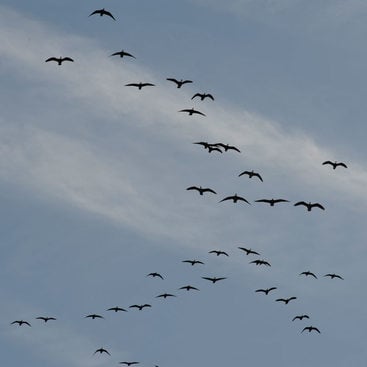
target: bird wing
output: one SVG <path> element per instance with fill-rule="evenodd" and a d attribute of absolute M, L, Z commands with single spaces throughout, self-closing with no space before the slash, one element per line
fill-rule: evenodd
<path fill-rule="evenodd" d="M 193 98 L 198 97 L 202 98 L 203 96 L 203 94 L 197 93 L 190 99 L 195 99 Z"/>
<path fill-rule="evenodd" d="M 174 78 L 166 78 L 166 80 L 171 81 L 177 84 L 180 84 L 180 82 Z"/>
<path fill-rule="evenodd" d="M 189 83 L 193 83 L 193 81 L 189 80 L 185 80 L 179 83 L 181 84 L 181 85 Z"/>
<path fill-rule="evenodd" d="M 203 116 L 207 116 L 205 114 L 197 110 L 193 110 L 192 113 L 194 114 L 198 114 Z"/>
<path fill-rule="evenodd" d="M 72 58 L 68 57 L 64 57 L 64 59 L 63 57 L 61 61 L 69 61 L 74 62 L 74 60 Z"/>
<path fill-rule="evenodd" d="M 311 203 L 311 207 L 317 207 L 323 210 L 325 210 L 325 209 L 321 204 L 317 203 L 313 203 L 312 205 Z"/>
<path fill-rule="evenodd" d="M 242 176 L 243 175 L 248 175 L 251 173 L 248 171 L 242 171 L 244 172 L 240 173 L 238 177 Z"/>
<path fill-rule="evenodd" d="M 125 86 L 132 86 L 139 87 L 139 84 L 137 83 L 128 83 L 130 84 L 125 84 Z"/>
<path fill-rule="evenodd" d="M 263 181 L 263 180 L 260 174 L 258 173 L 256 173 L 252 174 L 260 179 L 260 181 L 264 182 Z"/>
<path fill-rule="evenodd" d="M 255 200 L 255 202 L 260 202 L 269 203 L 269 205 L 272 201 L 273 200 L 265 199 L 258 199 L 260 200 Z"/>
<path fill-rule="evenodd" d="M 290 202 L 288 200 L 284 199 L 276 199 L 272 201 L 275 203 L 286 202 Z"/>
<path fill-rule="evenodd" d="M 332 162 L 328 160 L 328 161 L 323 162 L 322 165 L 324 165 L 329 164 L 333 166 L 334 165 L 333 162 Z"/>
<path fill-rule="evenodd" d="M 217 194 L 215 191 L 209 188 L 206 188 L 201 191 L 206 192 L 210 192 L 216 194 Z"/>
<path fill-rule="evenodd" d="M 268 289 L 268 293 L 269 292 L 273 290 L 277 289 L 277 287 L 272 287 Z"/>
<path fill-rule="evenodd" d="M 341 166 L 345 168 L 348 168 L 346 164 L 342 162 L 337 163 L 337 166 Z"/>
<path fill-rule="evenodd" d="M 99 8 L 99 10 L 96 10 L 92 12 L 89 16 L 91 16 L 95 14 L 100 14 L 102 12 Z"/>
<path fill-rule="evenodd" d="M 296 297 L 292 297 L 288 298 L 288 301 L 294 300 L 298 298 Z"/>
<path fill-rule="evenodd" d="M 191 187 L 186 188 L 186 190 L 195 190 L 200 191 L 200 189 L 199 188 L 195 186 L 191 186 Z"/>
<path fill-rule="evenodd" d="M 214 97 L 210 94 L 206 94 L 204 98 L 207 97 L 213 100 L 214 102 Z"/>
<path fill-rule="evenodd" d="M 277 299 L 274 301 L 281 302 L 288 302 L 284 299 L 281 298 Z"/>
<path fill-rule="evenodd" d="M 227 149 L 230 150 L 234 150 L 240 153 L 241 152 L 237 147 L 233 146 L 228 146 Z"/>
<path fill-rule="evenodd" d="M 119 57 L 122 53 L 122 51 L 118 51 L 120 52 L 116 52 L 110 55 L 110 56 L 114 56 L 119 55 Z"/>
<path fill-rule="evenodd" d="M 306 202 L 302 201 L 295 203 L 294 206 L 304 205 L 304 206 L 308 207 L 308 204 Z"/>
<path fill-rule="evenodd" d="M 291 320 L 294 321 L 297 319 L 301 320 L 301 317 L 300 316 L 296 316 Z"/>
<path fill-rule="evenodd" d="M 266 293 L 268 292 L 264 289 L 258 289 L 254 291 L 257 292 L 261 292 Z"/>
<path fill-rule="evenodd" d="M 116 20 L 112 14 L 111 12 L 104 10 L 103 13 L 104 14 L 111 17 L 113 20 Z"/>
<path fill-rule="evenodd" d="M 214 282 L 215 280 L 215 278 L 207 277 L 202 277 L 202 279 L 208 280 Z"/>
<path fill-rule="evenodd" d="M 233 196 L 230 196 L 226 197 L 219 202 L 221 202 L 229 200 L 233 200 L 234 197 Z"/>
<path fill-rule="evenodd" d="M 237 196 L 237 200 L 243 201 L 249 204 L 250 205 L 251 205 L 245 198 Z"/>
<path fill-rule="evenodd" d="M 46 58 L 45 62 L 54 61 L 58 62 L 59 60 L 59 59 L 55 57 L 51 57 L 47 59 Z"/>

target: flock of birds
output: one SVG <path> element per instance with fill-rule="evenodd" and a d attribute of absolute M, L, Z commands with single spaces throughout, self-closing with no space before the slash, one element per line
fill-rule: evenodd
<path fill-rule="evenodd" d="M 232 145 L 221 143 L 210 143 L 202 141 L 192 143 L 201 146 L 210 153 L 216 152 L 221 153 L 232 151 L 241 153 L 240 149 Z M 121 312 L 128 312 L 128 309 L 135 309 L 139 311 L 152 307 L 152 303 L 144 303 L 140 304 L 133 304 L 125 308 L 118 306 L 111 307 L 105 310 L 116 313 Z M 256 203 L 264 203 L 272 207 L 280 203 L 288 203 L 289 200 L 281 198 L 264 198 L 255 200 Z M 304 206 L 308 212 L 315 208 L 326 210 L 322 204 L 303 201 L 297 201 L 293 206 Z M 251 205 L 250 201 L 236 193 L 234 195 L 226 196 L 218 202 L 232 201 L 233 203 L 242 202 Z M 191 186 L 186 188 L 187 191 L 197 191 L 201 197 L 206 193 L 217 194 L 211 187 Z M 246 176 L 249 178 L 256 178 L 258 181 L 263 182 L 263 178 L 261 174 L 253 170 L 246 170 L 239 173 L 237 177 Z M 47 62 L 56 62 L 59 66 L 66 62 L 75 62 L 71 57 L 51 57 L 45 60 Z M 112 13 L 103 8 L 93 11 L 89 16 L 97 15 L 109 17 L 116 22 L 116 19 Z M 184 79 L 167 78 L 167 81 L 174 83 L 177 88 L 182 88 L 184 85 L 193 83 L 193 81 Z M 136 82 L 124 84 L 128 87 L 135 87 L 139 90 L 149 86 L 156 86 L 152 83 L 146 82 Z M 270 287 L 257 289 L 253 292 L 268 296 L 278 289 L 275 285 Z M 327 160 L 321 164 L 331 166 L 334 170 L 339 167 L 347 168 L 346 163 Z M 215 100 L 212 94 L 208 93 L 197 93 L 192 96 L 192 100 L 198 98 L 202 101 L 206 99 Z M 248 263 L 260 266 L 271 267 L 270 262 L 260 258 L 256 258 Z M 249 256 L 261 256 L 259 252 L 249 248 L 240 246 L 237 248 Z M 202 279 L 214 284 L 227 279 L 227 277 L 203 276 Z M 285 305 L 297 299 L 295 295 L 290 297 L 279 297 L 274 300 Z M 187 108 L 179 111 L 193 115 L 207 116 L 204 113 L 193 108 Z M 204 261 L 196 259 L 187 259 L 181 261 L 191 266 L 204 265 Z M 110 55 L 112 57 L 116 56 L 122 58 L 126 57 L 135 58 L 131 53 L 121 50 Z M 26 326 L 31 327 L 31 322 L 23 319 L 11 321 L 11 325 Z M 176 289 L 186 291 L 199 291 L 198 287 L 191 284 L 187 284 Z M 318 327 L 310 325 L 302 327 L 301 333 L 306 331 L 311 332 L 321 333 Z M 165 299 L 177 297 L 177 294 L 165 292 L 154 297 L 160 299 Z M 56 317 L 46 316 L 39 316 L 34 319 L 41 320 L 45 324 L 51 321 L 56 321 Z M 222 256 L 229 257 L 229 254 L 222 250 L 217 249 L 209 251 L 209 253 L 218 256 Z M 95 313 L 85 315 L 84 318 L 93 320 L 100 319 L 104 319 L 103 315 Z M 298 274 L 302 276 L 318 279 L 318 275 L 308 270 Z M 301 314 L 293 316 L 292 321 L 310 319 L 310 316 L 306 314 Z M 103 354 L 112 355 L 108 349 L 102 347 L 95 350 L 93 354 Z M 322 277 L 343 280 L 343 276 L 333 273 L 327 273 Z M 162 274 L 153 271 L 145 276 L 165 280 Z M 139 364 L 141 362 L 135 361 L 121 361 L 118 363 L 128 366 Z"/>

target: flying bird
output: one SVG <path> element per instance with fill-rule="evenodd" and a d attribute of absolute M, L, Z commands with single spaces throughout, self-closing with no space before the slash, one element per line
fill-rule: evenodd
<path fill-rule="evenodd" d="M 184 109 L 177 112 L 187 112 L 190 116 L 194 114 L 198 114 L 203 116 L 207 116 L 205 114 L 199 111 L 194 109 L 195 108 L 190 108 L 192 109 Z"/>
<path fill-rule="evenodd" d="M 299 320 L 303 320 L 304 318 L 309 319 L 309 316 L 307 315 L 299 315 L 297 316 L 296 316 L 291 320 L 294 321 L 298 319 Z"/>
<path fill-rule="evenodd" d="M 10 325 L 15 324 L 19 324 L 17 325 L 22 326 L 24 324 L 30 326 L 32 325 L 28 322 L 23 320 L 16 320 L 10 323 L 12 324 Z"/>
<path fill-rule="evenodd" d="M 201 278 L 209 281 L 210 281 L 214 284 L 218 281 L 223 280 L 228 278 L 225 277 L 218 277 L 220 278 L 214 277 L 203 277 Z"/>
<path fill-rule="evenodd" d="M 309 332 L 311 332 L 313 330 L 317 331 L 319 334 L 321 333 L 319 329 L 317 327 L 309 326 L 307 327 L 305 327 L 301 332 L 301 333 L 306 330 Z"/>
<path fill-rule="evenodd" d="M 307 278 L 307 276 L 311 276 L 315 278 L 316 280 L 317 278 L 317 276 L 313 273 L 309 271 L 305 271 L 299 274 L 300 275 L 305 275 Z"/>
<path fill-rule="evenodd" d="M 107 350 L 103 348 L 101 348 L 97 349 L 94 353 L 94 354 L 98 353 L 103 354 L 101 353 L 105 353 L 109 355 L 111 354 L 107 351 Z"/>
<path fill-rule="evenodd" d="M 183 85 L 188 83 L 192 83 L 192 81 L 190 80 L 182 80 L 184 79 L 178 80 L 174 78 L 166 78 L 166 80 L 173 82 L 177 85 L 177 88 L 181 88 L 182 86 Z"/>
<path fill-rule="evenodd" d="M 270 287 L 272 288 L 262 289 L 258 289 L 254 291 L 257 292 L 261 292 L 266 294 L 264 295 L 268 295 L 269 292 L 273 290 L 277 289 L 277 287 Z"/>
<path fill-rule="evenodd" d="M 111 12 L 107 11 L 103 8 L 104 9 L 99 9 L 92 12 L 89 16 L 91 16 L 95 14 L 99 14 L 101 16 L 105 15 L 110 17 L 114 20 L 116 20 L 114 16 L 113 16 Z"/>
<path fill-rule="evenodd" d="M 91 314 L 84 317 L 87 318 L 92 318 L 93 320 L 97 318 L 99 318 L 103 319 L 104 317 L 100 315 L 96 314 Z"/>
<path fill-rule="evenodd" d="M 116 52 L 110 55 L 111 56 L 120 56 L 120 58 L 123 58 L 124 56 L 133 57 L 131 58 L 136 58 L 136 57 L 129 53 L 124 51 L 125 50 L 120 50 L 122 51 Z"/>
<path fill-rule="evenodd" d="M 200 98 L 202 102 L 205 98 L 209 98 L 214 101 L 214 97 L 210 94 L 204 93 L 197 93 L 190 99 L 193 99 L 197 97 L 201 97 Z"/>
<path fill-rule="evenodd" d="M 241 152 L 237 147 L 227 144 L 219 143 L 215 143 L 217 144 L 212 144 L 214 145 L 222 147 L 225 151 L 226 153 L 229 150 L 234 150 L 240 153 Z"/>
<path fill-rule="evenodd" d="M 263 199 L 255 200 L 255 202 L 261 202 L 270 204 L 270 206 L 274 206 L 277 203 L 285 202 L 289 202 L 288 200 L 282 199 L 275 199 L 271 198 L 273 199 Z"/>
<path fill-rule="evenodd" d="M 291 297 L 289 298 L 282 298 L 276 299 L 276 302 L 284 302 L 284 304 L 288 304 L 291 300 L 294 300 L 298 298 L 296 297 Z"/>
<path fill-rule="evenodd" d="M 330 277 L 331 279 L 338 278 L 342 280 L 344 280 L 344 278 L 339 275 L 338 275 L 334 273 L 332 274 L 328 273 L 330 274 L 325 274 L 324 277 Z"/>
<path fill-rule="evenodd" d="M 228 257 L 229 256 L 226 252 L 219 250 L 212 250 L 207 253 L 213 253 L 217 255 L 217 256 L 221 255 L 224 255 Z"/>
<path fill-rule="evenodd" d="M 51 57 L 45 60 L 45 62 L 47 62 L 54 61 L 58 63 L 58 65 L 60 65 L 65 61 L 75 62 L 74 61 L 72 58 L 68 57 L 61 57 L 57 58 L 55 57 Z"/>
<path fill-rule="evenodd" d="M 36 319 L 42 320 L 46 323 L 51 320 L 56 320 L 56 318 L 52 317 L 44 317 L 40 316 L 42 317 L 36 317 Z"/>
<path fill-rule="evenodd" d="M 138 83 L 133 83 L 125 84 L 125 86 L 130 86 L 137 87 L 140 91 L 143 87 L 150 86 L 155 86 L 154 84 L 150 83 L 144 83 L 140 82 Z"/>
<path fill-rule="evenodd" d="M 167 293 L 162 293 L 164 294 L 161 294 L 155 297 L 158 298 L 163 298 L 165 299 L 169 297 L 176 297 L 175 295 Z"/>
<path fill-rule="evenodd" d="M 262 260 L 256 259 L 258 260 L 251 261 L 250 264 L 253 263 L 258 266 L 259 265 L 265 265 L 270 267 L 271 266 L 270 263 L 264 260 Z"/>
<path fill-rule="evenodd" d="M 332 166 L 334 170 L 339 166 L 346 168 L 347 168 L 347 165 L 345 163 L 341 162 L 338 162 L 326 161 L 322 163 L 322 165 L 326 165 L 328 164 Z"/>
<path fill-rule="evenodd" d="M 128 366 L 132 366 L 133 365 L 138 364 L 141 362 L 134 361 L 130 362 L 128 361 L 122 361 L 124 362 L 119 362 L 119 364 L 124 364 Z"/>
<path fill-rule="evenodd" d="M 235 203 L 238 201 L 243 201 L 249 204 L 250 205 L 251 205 L 245 198 L 241 197 L 236 194 L 231 196 L 226 197 L 219 202 L 221 202 L 229 200 L 232 200 L 234 204 Z"/>
<path fill-rule="evenodd" d="M 302 205 L 306 207 L 307 209 L 307 211 L 311 211 L 313 207 L 319 208 L 323 210 L 325 210 L 325 209 L 321 204 L 317 203 L 310 203 L 312 202 L 307 203 L 303 201 L 301 201 L 294 204 L 294 206 L 297 206 Z"/>
<path fill-rule="evenodd" d="M 249 249 L 242 247 L 237 247 L 240 249 L 244 251 L 245 253 L 246 251 L 246 255 L 255 254 L 253 255 L 257 255 L 261 256 L 260 255 L 258 252 L 251 250 L 253 249 Z"/>
<path fill-rule="evenodd" d="M 178 289 L 182 290 L 180 289 L 185 289 L 186 291 L 195 290 L 199 291 L 199 289 L 193 286 L 189 285 L 181 287 Z"/>
<path fill-rule="evenodd" d="M 263 180 L 260 174 L 256 172 L 255 173 L 252 169 L 252 171 L 244 171 L 241 173 L 240 173 L 238 177 L 242 176 L 243 175 L 248 175 L 250 179 L 251 178 L 254 177 L 258 177 L 259 180 L 263 182 Z"/>
<path fill-rule="evenodd" d="M 112 311 L 117 312 L 122 311 L 127 312 L 127 310 L 123 308 L 116 306 L 117 307 L 112 307 L 106 310 L 108 311 Z"/>
<path fill-rule="evenodd" d="M 200 186 L 201 187 L 194 186 L 190 186 L 192 187 L 189 187 L 185 190 L 197 190 L 201 196 L 205 192 L 210 192 L 216 194 L 218 194 L 215 191 L 209 188 L 203 188 Z"/>
<path fill-rule="evenodd" d="M 196 264 L 205 264 L 201 261 L 197 260 L 185 260 L 181 262 L 186 263 L 188 263 L 192 265 L 192 266 Z"/>
<path fill-rule="evenodd" d="M 138 308 L 140 312 L 143 308 L 149 307 L 153 307 L 149 304 L 145 304 L 139 305 L 135 304 L 128 307 L 131 308 Z"/>
<path fill-rule="evenodd" d="M 157 277 L 158 277 L 162 279 L 162 280 L 164 279 L 162 275 L 156 272 L 151 272 L 153 273 L 150 273 L 146 276 L 154 277 L 152 278 Z"/>
<path fill-rule="evenodd" d="M 213 146 L 209 146 L 208 149 L 208 153 L 210 153 L 214 151 L 216 151 L 222 153 L 223 153 L 221 149 L 217 147 Z"/>

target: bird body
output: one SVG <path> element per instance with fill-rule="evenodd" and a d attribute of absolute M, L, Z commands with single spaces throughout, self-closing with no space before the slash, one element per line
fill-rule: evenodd
<path fill-rule="evenodd" d="M 299 274 L 300 275 L 305 275 L 307 278 L 307 276 L 311 276 L 315 278 L 316 280 L 317 278 L 317 276 L 313 273 L 309 271 L 305 271 Z"/>
<path fill-rule="evenodd" d="M 197 93 L 190 99 L 193 99 L 197 97 L 200 97 L 201 101 L 202 101 L 207 98 L 208 98 L 214 101 L 214 97 L 210 94 L 206 93 Z"/>
<path fill-rule="evenodd" d="M 236 194 L 231 196 L 226 197 L 219 202 L 221 202 L 229 200 L 231 200 L 234 202 L 232 203 L 237 203 L 237 201 L 243 201 L 250 205 L 251 205 L 245 198 L 241 197 Z"/>
<path fill-rule="evenodd" d="M 309 326 L 307 327 L 305 327 L 301 332 L 301 333 L 306 330 L 309 332 L 313 331 L 313 330 L 318 332 L 319 334 L 321 333 L 319 329 L 317 327 Z"/>
<path fill-rule="evenodd" d="M 183 85 L 188 83 L 192 83 L 192 81 L 190 80 L 182 80 L 184 79 L 178 80 L 174 78 L 166 78 L 166 80 L 173 82 L 176 84 L 177 88 L 181 88 L 182 86 Z"/>
<path fill-rule="evenodd" d="M 181 262 L 192 264 L 190 265 L 192 266 L 196 264 L 205 264 L 201 261 L 197 260 L 185 260 Z"/>
<path fill-rule="evenodd" d="M 220 278 L 214 277 L 203 277 L 201 278 L 209 281 L 210 281 L 214 284 L 218 281 L 223 280 L 228 278 L 225 277 L 218 277 Z"/>
<path fill-rule="evenodd" d="M 101 348 L 97 349 L 94 353 L 94 354 L 98 353 L 103 354 L 101 353 L 105 353 L 109 355 L 111 354 L 107 351 L 107 350 L 103 348 Z"/>
<path fill-rule="evenodd" d="M 228 253 L 225 252 L 220 250 L 212 250 L 207 253 L 213 253 L 217 255 L 217 256 L 222 255 L 229 257 L 227 256 L 229 256 Z"/>
<path fill-rule="evenodd" d="M 257 255 L 261 256 L 260 255 L 258 252 L 251 250 L 253 249 L 249 249 L 242 247 L 237 247 L 240 249 L 244 251 L 245 253 L 246 251 L 246 255 L 255 254 L 253 255 Z"/>
<path fill-rule="evenodd" d="M 152 278 L 158 277 L 162 279 L 162 280 L 164 279 L 162 275 L 156 272 L 151 272 L 153 273 L 149 273 L 147 276 L 154 277 Z"/>
<path fill-rule="evenodd" d="M 321 204 L 317 203 L 310 203 L 312 202 L 306 203 L 305 201 L 301 201 L 294 204 L 294 206 L 297 206 L 302 205 L 306 207 L 309 212 L 315 207 L 320 209 L 325 210 L 325 209 Z"/>
<path fill-rule="evenodd" d="M 262 260 L 256 259 L 258 260 L 251 261 L 250 264 L 253 263 L 258 266 L 259 265 L 265 265 L 270 267 L 271 266 L 270 263 L 264 260 Z"/>
<path fill-rule="evenodd" d="M 105 15 L 110 17 L 114 20 L 116 20 L 114 16 L 113 16 L 111 12 L 107 11 L 103 8 L 104 9 L 99 9 L 92 12 L 89 16 L 96 15 L 94 14 L 99 14 L 101 17 Z"/>
<path fill-rule="evenodd" d="M 218 194 L 215 191 L 209 188 L 202 188 L 200 185 L 199 187 L 195 186 L 190 186 L 192 187 L 189 187 L 185 190 L 194 190 L 198 191 L 200 195 L 203 195 L 204 192 L 210 192 L 214 194 Z"/>
<path fill-rule="evenodd" d="M 140 91 L 143 87 L 150 86 L 155 86 L 154 84 L 150 83 L 144 83 L 140 82 L 138 83 L 133 83 L 125 84 L 125 86 L 130 86 L 137 87 Z"/>
<path fill-rule="evenodd" d="M 119 362 L 119 364 L 124 364 L 128 366 L 132 366 L 133 365 L 141 363 L 136 361 L 129 362 L 131 361 L 122 361 L 124 362 Z"/>
<path fill-rule="evenodd" d="M 175 295 L 167 293 L 162 293 L 164 294 L 161 294 L 155 297 L 158 298 L 163 298 L 165 299 L 169 297 L 176 297 Z"/>
<path fill-rule="evenodd" d="M 46 323 L 51 320 L 56 320 L 56 318 L 52 317 L 44 317 L 40 316 L 42 317 L 36 317 L 36 319 L 42 320 Z"/>
<path fill-rule="evenodd" d="M 207 116 L 205 114 L 199 111 L 194 109 L 195 108 L 190 108 L 192 109 L 185 109 L 178 111 L 181 112 L 187 112 L 190 116 L 194 114 L 198 114 L 203 116 Z"/>
<path fill-rule="evenodd" d="M 123 308 L 116 306 L 117 307 L 112 307 L 106 310 L 108 311 L 112 311 L 117 312 L 122 311 L 127 312 L 127 310 Z"/>
<path fill-rule="evenodd" d="M 282 298 L 276 299 L 276 302 L 284 302 L 284 304 L 288 304 L 291 300 L 294 300 L 298 298 L 296 297 L 291 297 L 289 298 Z"/>
<path fill-rule="evenodd" d="M 297 316 L 296 316 L 291 320 L 294 321 L 298 319 L 301 320 L 305 319 L 303 318 L 309 319 L 309 316 L 307 315 L 299 315 Z"/>
<path fill-rule="evenodd" d="M 262 289 L 258 289 L 254 292 L 261 292 L 266 294 L 264 295 L 268 295 L 269 292 L 273 290 L 277 289 L 277 287 L 270 287 L 272 288 Z"/>
<path fill-rule="evenodd" d="M 341 162 L 338 162 L 326 161 L 321 164 L 323 165 L 327 165 L 327 164 L 332 166 L 334 170 L 339 166 L 346 168 L 347 168 L 347 165 L 345 163 Z"/>
<path fill-rule="evenodd" d="M 29 322 L 22 320 L 16 320 L 10 323 L 13 324 L 18 324 L 19 326 L 26 325 L 27 325 L 31 327 L 31 324 Z"/>
<path fill-rule="evenodd" d="M 260 202 L 267 203 L 271 206 L 273 206 L 277 203 L 285 202 L 289 202 L 288 200 L 282 199 L 275 199 L 271 198 L 273 199 L 263 199 L 255 200 L 255 202 Z"/>
<path fill-rule="evenodd" d="M 93 320 L 97 318 L 99 318 L 103 319 L 104 317 L 100 315 L 96 314 L 91 314 L 84 317 L 87 318 L 92 318 Z"/>
<path fill-rule="evenodd" d="M 111 56 L 120 56 L 120 58 L 124 58 L 122 57 L 126 56 L 134 58 L 136 57 L 134 56 L 133 55 L 129 53 L 124 51 L 125 50 L 120 50 L 122 51 L 116 52 L 110 55 Z"/>
<path fill-rule="evenodd" d="M 181 287 L 178 289 L 182 290 L 180 289 L 185 289 L 186 291 L 195 290 L 199 291 L 199 289 L 193 286 L 189 285 Z"/>
<path fill-rule="evenodd" d="M 252 171 L 244 171 L 241 173 L 240 173 L 238 177 L 242 176 L 243 175 L 247 175 L 250 177 L 248 178 L 256 177 L 261 181 L 263 182 L 263 180 L 260 174 L 256 172 L 255 173 L 253 169 Z"/>
<path fill-rule="evenodd" d="M 334 273 L 333 274 L 329 273 L 330 274 L 325 274 L 324 277 L 330 277 L 331 279 L 338 278 L 342 280 L 344 280 L 344 278 L 339 275 L 338 275 Z"/>
<path fill-rule="evenodd" d="M 131 308 L 138 308 L 140 312 L 142 309 L 143 311 L 143 308 L 149 307 L 153 307 L 149 304 L 143 304 L 141 305 L 135 304 L 128 307 Z"/>
<path fill-rule="evenodd" d="M 65 61 L 75 62 L 74 61 L 72 58 L 68 57 L 61 57 L 57 58 L 55 57 L 51 57 L 45 60 L 45 62 L 47 62 L 54 61 L 58 63 L 58 65 L 60 65 Z"/>

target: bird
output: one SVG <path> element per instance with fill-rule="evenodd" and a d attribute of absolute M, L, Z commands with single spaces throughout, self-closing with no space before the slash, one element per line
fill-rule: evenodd
<path fill-rule="evenodd" d="M 94 354 L 98 353 L 103 354 L 101 353 L 105 353 L 109 355 L 111 354 L 107 351 L 107 350 L 103 348 L 101 348 L 97 349 L 94 353 Z"/>
<path fill-rule="evenodd" d="M 143 308 L 149 307 L 153 307 L 149 304 L 145 304 L 139 305 L 135 304 L 128 307 L 131 308 L 138 308 L 140 312 Z"/>
<path fill-rule="evenodd" d="M 246 255 L 255 254 L 253 255 L 257 255 L 261 256 L 260 255 L 258 252 L 251 250 L 253 249 L 249 249 L 242 247 L 237 247 L 240 249 L 244 251 L 245 253 L 246 251 Z"/>
<path fill-rule="evenodd" d="M 197 93 L 190 99 L 193 99 L 197 97 L 201 97 L 200 98 L 202 102 L 205 98 L 209 98 L 214 101 L 214 97 L 210 94 L 206 93 Z"/>
<path fill-rule="evenodd" d="M 258 289 L 254 291 L 257 292 L 262 292 L 266 294 L 267 296 L 269 292 L 273 290 L 277 289 L 277 287 L 270 287 L 272 288 L 262 289 Z"/>
<path fill-rule="evenodd" d="M 203 116 L 207 116 L 205 114 L 199 111 L 194 109 L 195 108 L 190 108 L 192 109 L 184 109 L 177 112 L 187 112 L 190 116 L 194 114 L 198 114 Z"/>
<path fill-rule="evenodd" d="M 330 277 L 331 279 L 338 278 L 342 280 L 344 280 L 344 278 L 339 275 L 338 275 L 334 273 L 333 274 L 329 273 L 327 274 L 325 274 L 324 277 Z"/>
<path fill-rule="evenodd" d="M 173 82 L 177 85 L 177 88 L 181 88 L 182 86 L 183 85 L 188 83 L 192 83 L 192 81 L 190 80 L 182 80 L 184 79 L 178 80 L 174 78 L 166 78 L 166 80 Z"/>
<path fill-rule="evenodd" d="M 300 275 L 305 275 L 307 278 L 307 276 L 311 276 L 315 278 L 316 279 L 318 279 L 316 275 L 313 273 L 309 271 L 305 271 L 299 274 Z"/>
<path fill-rule="evenodd" d="M 150 86 L 155 86 L 154 84 L 150 83 L 144 83 L 140 82 L 138 83 L 133 83 L 125 84 L 125 86 L 130 86 L 137 87 L 140 91 L 143 87 Z"/>
<path fill-rule="evenodd" d="M 194 142 L 193 144 L 201 145 L 205 148 L 203 149 L 207 149 L 211 146 L 213 145 L 207 142 L 201 141 L 199 142 Z"/>
<path fill-rule="evenodd" d="M 217 144 L 212 144 L 214 145 L 222 147 L 226 153 L 229 150 L 234 150 L 240 153 L 242 152 L 236 147 L 228 144 L 219 143 L 215 143 Z"/>
<path fill-rule="evenodd" d="M 84 317 L 87 318 L 92 318 L 93 320 L 97 318 L 99 318 L 103 319 L 104 317 L 100 315 L 96 314 L 91 314 Z"/>
<path fill-rule="evenodd" d="M 337 161 L 333 162 L 328 160 L 328 161 L 323 162 L 322 165 L 326 165 L 328 164 L 332 166 L 334 170 L 339 166 L 346 168 L 348 168 L 346 164 L 342 162 L 335 162 Z"/>
<path fill-rule="evenodd" d="M 238 201 L 243 201 L 249 204 L 250 205 L 251 205 L 245 198 L 241 197 L 236 194 L 231 196 L 226 197 L 219 202 L 221 202 L 229 200 L 233 200 L 233 203 L 236 203 Z"/>
<path fill-rule="evenodd" d="M 74 61 L 72 58 L 68 57 L 61 57 L 57 58 L 55 57 L 51 57 L 45 60 L 45 62 L 47 62 L 54 61 L 58 63 L 58 65 L 60 65 L 65 61 L 75 62 Z"/>
<path fill-rule="evenodd" d="M 202 188 L 201 186 L 199 187 L 195 186 L 191 186 L 191 187 L 186 188 L 186 190 L 197 190 L 201 196 L 205 192 L 210 192 L 216 194 L 218 194 L 215 191 L 209 188 Z"/>
<path fill-rule="evenodd" d="M 151 272 L 153 273 L 150 273 L 146 276 L 154 277 L 152 278 L 157 277 L 158 277 L 162 279 L 162 280 L 164 279 L 162 275 L 156 272 Z"/>
<path fill-rule="evenodd" d="M 190 285 L 187 285 L 179 288 L 181 291 L 181 289 L 185 289 L 186 291 L 195 290 L 199 291 L 199 289 L 195 287 Z"/>
<path fill-rule="evenodd" d="M 289 298 L 285 298 L 287 299 L 282 298 L 276 299 L 276 302 L 285 302 L 283 303 L 287 304 L 292 300 L 294 300 L 298 298 L 296 297 L 291 297 Z"/>
<path fill-rule="evenodd" d="M 193 259 L 195 260 L 185 260 L 181 261 L 184 263 L 188 263 L 192 265 L 192 266 L 196 264 L 204 264 L 204 262 L 197 260 Z"/>
<path fill-rule="evenodd" d="M 255 173 L 252 169 L 252 171 L 244 171 L 241 173 L 240 173 L 238 177 L 242 176 L 243 175 L 247 175 L 250 177 L 248 178 L 257 177 L 261 180 L 260 181 L 264 182 L 263 181 L 263 180 L 260 174 L 256 172 Z"/>
<path fill-rule="evenodd" d="M 112 311 L 117 312 L 122 311 L 127 312 L 127 310 L 123 308 L 116 306 L 114 307 L 110 307 L 112 308 L 107 309 L 107 311 Z"/>
<path fill-rule="evenodd" d="M 141 362 L 133 361 L 132 362 L 126 361 L 121 361 L 123 362 L 119 362 L 119 364 L 124 364 L 128 366 L 132 366 L 133 365 L 138 364 Z"/>
<path fill-rule="evenodd" d="M 296 316 L 291 320 L 294 321 L 298 319 L 301 320 L 305 319 L 303 318 L 309 319 L 309 316 L 307 315 L 299 315 L 297 316 Z"/>
<path fill-rule="evenodd" d="M 10 323 L 13 324 L 19 324 L 17 325 L 22 326 L 24 324 L 30 326 L 32 325 L 28 322 L 23 320 L 16 320 Z"/>
<path fill-rule="evenodd" d="M 309 326 L 307 327 L 305 327 L 301 332 L 301 333 L 306 330 L 310 332 L 313 330 L 317 331 L 319 334 L 321 333 L 319 329 L 317 327 Z"/>
<path fill-rule="evenodd" d="M 120 58 L 123 58 L 124 56 L 133 57 L 131 58 L 136 58 L 136 57 L 129 53 L 123 50 L 122 50 L 118 52 L 116 52 L 110 55 L 111 56 L 120 56 Z"/>
<path fill-rule="evenodd" d="M 99 14 L 101 16 L 105 15 L 110 17 L 114 20 L 116 20 L 114 16 L 113 16 L 111 12 L 107 11 L 103 8 L 101 9 L 99 9 L 92 12 L 89 16 L 91 16 L 95 14 Z"/>
<path fill-rule="evenodd" d="M 262 260 L 256 259 L 258 260 L 251 261 L 250 264 L 253 263 L 258 266 L 259 265 L 265 265 L 270 267 L 271 266 L 270 263 L 264 260 Z"/>
<path fill-rule="evenodd" d="M 307 209 L 307 211 L 311 211 L 313 207 L 319 208 L 323 210 L 325 210 L 325 209 L 321 204 L 317 203 L 310 203 L 312 202 L 307 203 L 303 201 L 301 201 L 294 204 L 294 206 L 297 206 L 302 205 L 306 207 Z"/>
<path fill-rule="evenodd" d="M 208 153 L 210 153 L 214 151 L 216 151 L 222 153 L 223 153 L 221 149 L 217 147 L 213 146 L 209 146 L 208 149 Z"/>
<path fill-rule="evenodd" d="M 261 202 L 270 204 L 270 206 L 274 206 L 277 203 L 285 202 L 289 202 L 288 200 L 282 199 L 275 199 L 271 198 L 273 199 L 263 199 L 255 200 L 255 202 Z"/>
<path fill-rule="evenodd" d="M 163 298 L 165 299 L 169 297 L 176 297 L 175 295 L 167 293 L 162 293 L 164 294 L 161 294 L 155 297 L 158 298 Z"/>
<path fill-rule="evenodd" d="M 39 316 L 41 317 L 36 317 L 36 319 L 42 320 L 46 323 L 50 320 L 56 320 L 56 318 L 52 317 L 45 317 Z"/>
<path fill-rule="evenodd" d="M 220 250 L 212 250 L 207 253 L 213 253 L 217 255 L 217 256 L 221 255 L 224 255 L 228 257 L 229 256 L 228 253 L 225 252 Z"/>
<path fill-rule="evenodd" d="M 203 277 L 201 278 L 212 282 L 213 284 L 217 282 L 218 281 L 222 280 L 227 279 L 226 277 L 222 277 L 216 278 L 218 277 Z"/>

